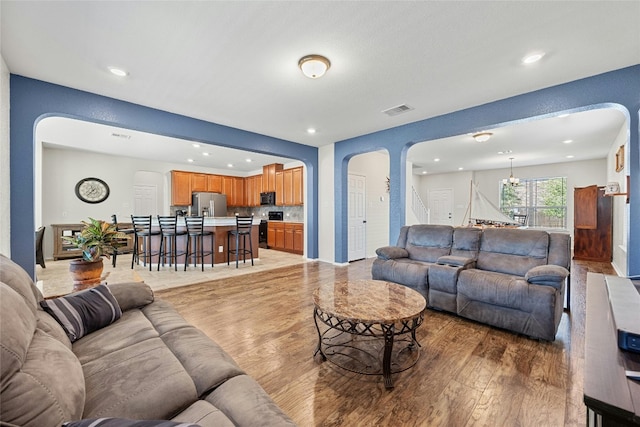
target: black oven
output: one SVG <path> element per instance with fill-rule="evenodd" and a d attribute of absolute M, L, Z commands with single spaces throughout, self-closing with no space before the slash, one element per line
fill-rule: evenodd
<path fill-rule="evenodd" d="M 260 204 L 263 205 L 275 205 L 275 192 L 261 192 L 260 195 Z"/>

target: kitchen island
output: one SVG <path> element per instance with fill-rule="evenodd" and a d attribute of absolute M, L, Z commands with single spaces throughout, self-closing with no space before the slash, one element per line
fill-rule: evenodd
<path fill-rule="evenodd" d="M 228 249 L 235 249 L 235 239 L 231 238 L 227 248 L 227 239 L 228 231 L 236 229 L 236 221 L 235 217 L 205 217 L 204 222 L 205 230 L 215 232 L 214 251 L 215 253 L 214 264 L 228 263 Z M 254 259 L 259 257 L 258 253 L 259 249 L 259 230 L 260 218 L 254 218 L 251 233 L 251 241 L 253 248 L 253 255 Z M 187 239 L 186 236 L 178 236 L 177 243 L 177 249 L 178 253 L 184 253 Z M 156 254 L 160 245 L 160 235 L 152 236 L 152 252 Z M 211 245 L 210 238 L 204 238 L 204 249 L 206 253 L 211 251 Z M 178 217 L 178 230 L 186 230 L 184 217 Z M 156 217 L 152 217 L 152 228 L 159 231 L 159 225 Z M 211 255 L 204 256 L 204 265 L 211 265 Z M 184 255 L 179 255 L 177 262 L 180 266 L 184 264 Z M 157 264 L 158 260 L 157 254 L 152 257 L 152 264 Z M 229 261 L 235 262 L 235 256 L 231 254 Z M 189 264 L 194 265 L 191 259 Z M 167 259 L 164 266 L 168 265 Z M 247 247 L 250 245 L 247 240 Z M 139 263 L 143 263 L 142 258 Z"/>

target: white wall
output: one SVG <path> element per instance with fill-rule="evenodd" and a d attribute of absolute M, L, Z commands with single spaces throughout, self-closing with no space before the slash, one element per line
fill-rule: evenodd
<path fill-rule="evenodd" d="M 629 206 L 626 202 L 626 196 L 617 196 L 613 198 L 613 255 L 612 264 L 619 275 L 625 276 L 628 274 L 627 267 L 627 237 L 629 221 Z M 626 192 L 626 176 L 629 170 L 628 166 L 629 162 L 628 149 L 629 131 L 624 125 L 611 147 L 607 157 L 607 182 L 616 182 L 620 184 L 620 192 Z M 625 166 L 623 170 L 619 172 L 615 171 L 616 159 L 616 153 L 621 146 L 624 146 L 625 158 Z"/>
<path fill-rule="evenodd" d="M 428 202 L 428 191 L 440 188 L 454 188 L 454 225 L 461 225 L 469 202 L 469 192 L 471 178 L 478 185 L 479 191 L 498 207 L 499 205 L 499 188 L 501 180 L 508 177 L 510 173 L 510 168 L 469 172 L 465 171 L 456 173 L 429 175 L 424 176 L 420 185 L 421 197 Z M 563 176 L 567 177 L 567 228 L 572 234 L 573 228 L 573 189 L 577 187 L 583 187 L 591 185 L 605 185 L 607 181 L 607 159 L 602 159 L 552 164 L 518 168 L 514 166 L 513 171 L 515 178 L 546 178 Z"/>
<path fill-rule="evenodd" d="M 375 251 L 379 247 L 388 245 L 389 227 L 389 195 L 386 189 L 386 177 L 389 176 L 389 158 L 388 154 L 379 152 L 373 152 L 355 156 L 350 159 L 348 167 L 348 173 L 366 176 L 366 257 L 371 257 L 376 256 Z"/>
<path fill-rule="evenodd" d="M 0 55 L 0 253 L 10 257 L 10 243 L 11 239 L 10 228 L 10 159 L 9 116 L 10 104 L 9 71 L 3 58 Z"/>
<path fill-rule="evenodd" d="M 318 259 L 325 262 L 334 263 L 335 259 L 335 238 L 334 209 L 334 144 L 319 147 L 318 154 L 318 175 L 320 178 L 318 184 Z"/>

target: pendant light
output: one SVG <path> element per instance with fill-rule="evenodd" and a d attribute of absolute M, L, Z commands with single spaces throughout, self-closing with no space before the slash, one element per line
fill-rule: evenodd
<path fill-rule="evenodd" d="M 513 174 L 513 157 L 511 157 L 510 160 L 510 165 L 511 163 L 510 170 L 510 177 L 506 179 L 503 179 L 503 184 L 506 185 L 516 186 L 519 185 L 519 178 L 515 178 Z"/>

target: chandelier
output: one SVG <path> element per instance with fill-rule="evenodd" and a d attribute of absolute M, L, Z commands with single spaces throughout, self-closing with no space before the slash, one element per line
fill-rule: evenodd
<path fill-rule="evenodd" d="M 519 185 L 519 178 L 515 178 L 513 174 L 513 165 L 512 167 L 514 157 L 510 157 L 510 165 L 511 163 L 510 170 L 510 174 L 509 178 L 507 178 L 503 179 L 503 184 L 506 185 L 516 186 Z"/>

